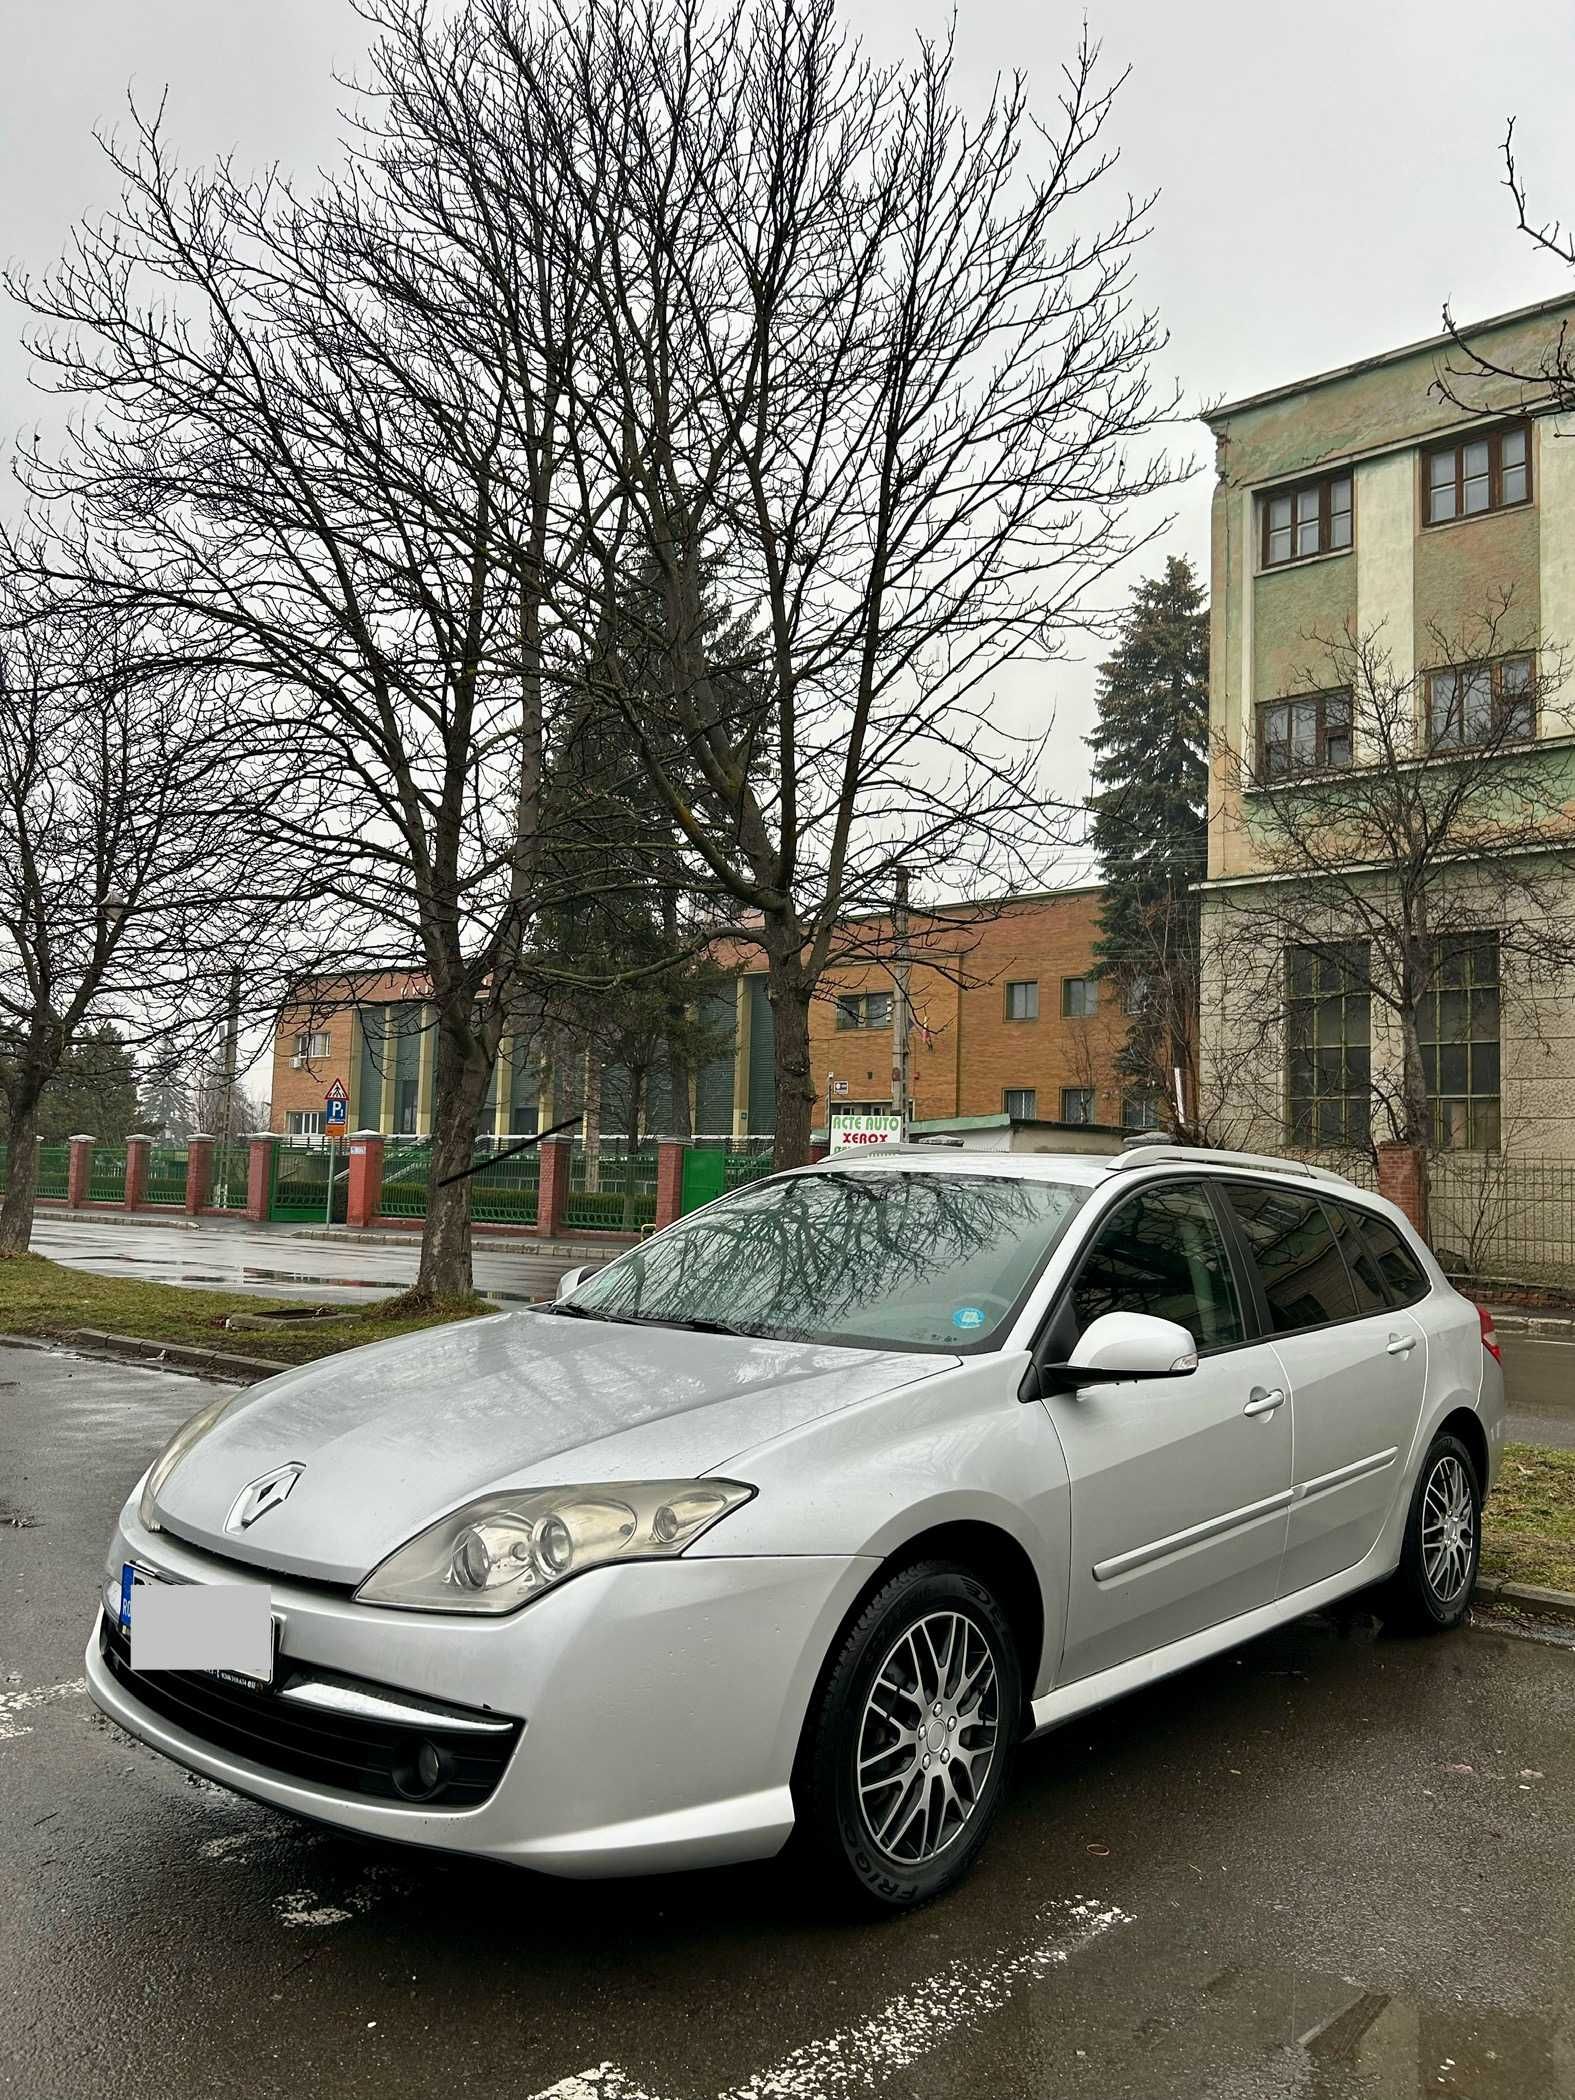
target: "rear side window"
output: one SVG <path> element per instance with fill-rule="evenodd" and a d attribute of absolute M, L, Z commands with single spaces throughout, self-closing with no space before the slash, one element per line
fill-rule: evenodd
<path fill-rule="evenodd" d="M 1370 1250 L 1394 1305 L 1413 1304 L 1426 1295 L 1429 1287 L 1425 1274 L 1400 1236 L 1389 1223 L 1369 1213 L 1358 1213 L 1362 1237 Z"/>
<path fill-rule="evenodd" d="M 1174 1321 L 1187 1329 L 1200 1349 L 1223 1347 L 1243 1340 L 1244 1326 L 1225 1245 L 1206 1194 L 1195 1186 L 1160 1186 L 1125 1201 L 1099 1229 L 1073 1286 L 1072 1303 L 1079 1334 L 1096 1318 L 1112 1312 L 1139 1312 Z"/>
<path fill-rule="evenodd" d="M 1391 1301 L 1375 1256 L 1362 1237 L 1357 1215 L 1340 1205 L 1325 1203 L 1324 1208 L 1332 1224 L 1354 1288 L 1359 1313 L 1369 1314 L 1387 1310 Z"/>
<path fill-rule="evenodd" d="M 1272 1186 L 1252 1187 L 1230 1184 L 1226 1194 L 1258 1265 L 1267 1299 L 1272 1332 L 1282 1335 L 1356 1316 L 1357 1307 L 1353 1288 L 1327 1218 L 1316 1198 Z"/>

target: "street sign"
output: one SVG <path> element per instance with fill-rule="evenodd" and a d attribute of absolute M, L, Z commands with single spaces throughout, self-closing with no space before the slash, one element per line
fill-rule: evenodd
<path fill-rule="evenodd" d="M 324 1132 L 329 1135 L 342 1135 L 345 1131 L 348 1119 L 348 1097 L 343 1081 L 336 1079 L 327 1093 L 324 1114 Z"/>
<path fill-rule="evenodd" d="M 834 1096 L 846 1096 L 849 1091 L 849 1083 L 847 1079 L 835 1079 L 831 1080 L 831 1091 Z"/>
<path fill-rule="evenodd" d="M 830 1149 L 834 1152 L 842 1149 L 899 1144 L 903 1138 L 903 1122 L 900 1116 L 888 1114 L 842 1114 L 833 1115 L 830 1128 Z"/>

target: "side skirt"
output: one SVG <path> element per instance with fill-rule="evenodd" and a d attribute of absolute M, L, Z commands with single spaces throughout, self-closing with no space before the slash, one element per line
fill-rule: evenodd
<path fill-rule="evenodd" d="M 1339 1599 L 1381 1581 L 1394 1572 L 1399 1557 L 1390 1541 L 1382 1536 L 1365 1560 L 1333 1576 L 1124 1663 L 1057 1687 L 1031 1702 L 1031 1736 L 1042 1734 L 1080 1714 L 1238 1646 Z"/>

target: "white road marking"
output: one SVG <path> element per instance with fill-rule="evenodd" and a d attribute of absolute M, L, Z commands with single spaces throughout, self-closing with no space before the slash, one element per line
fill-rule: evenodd
<path fill-rule="evenodd" d="M 14 1741 L 30 1733 L 31 1726 L 18 1720 L 16 1716 L 61 1699 L 85 1694 L 87 1687 L 85 1677 L 25 1691 L 0 1693 L 0 1742 Z"/>
<path fill-rule="evenodd" d="M 1032 1939 L 1015 1954 L 1000 1950 L 992 1961 L 958 1959 L 892 1999 L 865 2020 L 806 2045 L 722 2095 L 717 2100 L 848 2100 L 873 2091 L 946 2041 L 957 2029 L 1004 2006 L 1018 1988 L 1043 1978 L 1113 1928 L 1133 1922 L 1121 1909 L 1076 1897 L 1039 1913 Z M 533 2096 L 533 2100 L 657 2100 L 614 2063 L 603 2063 L 561 2080 Z"/>

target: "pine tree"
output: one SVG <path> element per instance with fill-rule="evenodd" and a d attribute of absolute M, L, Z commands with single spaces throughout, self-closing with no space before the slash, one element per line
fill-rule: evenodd
<path fill-rule="evenodd" d="M 1187 559 L 1171 556 L 1163 576 L 1137 585 L 1112 654 L 1099 668 L 1098 726 L 1088 740 L 1093 750 L 1090 836 L 1101 863 L 1106 890 L 1096 953 L 1098 973 L 1117 988 L 1132 1019 L 1118 1068 L 1160 1099 L 1163 1122 L 1183 1136 L 1196 1102 L 1199 906 L 1191 888 L 1207 871 L 1208 614 L 1205 594 Z M 1188 1114 L 1178 1114 L 1172 1074 L 1180 1067 Z"/>

